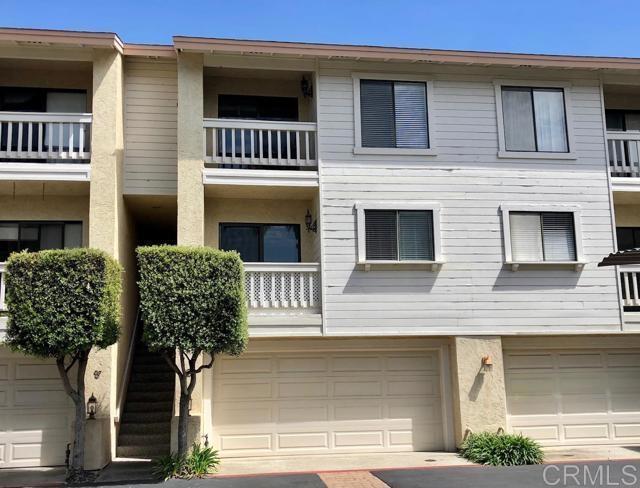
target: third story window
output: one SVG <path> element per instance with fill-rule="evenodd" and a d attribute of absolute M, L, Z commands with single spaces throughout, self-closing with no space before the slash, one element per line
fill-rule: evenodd
<path fill-rule="evenodd" d="M 552 88 L 502 87 L 502 101 L 505 147 L 506 151 L 541 152 L 569 152 L 568 141 L 564 89 Z"/>
<path fill-rule="evenodd" d="M 516 262 L 540 262 L 545 261 L 568 262 L 577 261 L 574 214 L 570 212 L 509 212 L 512 260 Z"/>
<path fill-rule="evenodd" d="M 377 148 L 398 148 L 425 149 L 429 148 L 427 110 L 426 82 L 407 82 L 376 80 L 360 80 L 361 140 L 362 147 Z"/>
<path fill-rule="evenodd" d="M 434 239 L 433 212 L 429 210 L 365 210 L 366 259 L 373 261 L 434 261 Z"/>

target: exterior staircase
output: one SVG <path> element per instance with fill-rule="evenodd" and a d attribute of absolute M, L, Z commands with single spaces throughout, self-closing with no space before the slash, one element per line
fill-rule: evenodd
<path fill-rule="evenodd" d="M 175 382 L 175 374 L 160 354 L 149 351 L 142 342 L 138 340 L 135 349 L 125 404 L 118 435 L 116 454 L 118 458 L 153 458 L 170 453 L 171 420 L 173 415 L 173 405 Z"/>

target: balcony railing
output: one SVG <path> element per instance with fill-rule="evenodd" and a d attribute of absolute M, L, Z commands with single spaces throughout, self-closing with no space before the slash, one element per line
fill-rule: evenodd
<path fill-rule="evenodd" d="M 0 112 L 0 159 L 11 160 L 90 160 L 90 132 L 93 114 L 40 113 L 20 112 Z"/>
<path fill-rule="evenodd" d="M 608 154 L 610 171 L 613 177 L 640 177 L 640 131 L 630 132 L 612 132 L 607 133 Z"/>
<path fill-rule="evenodd" d="M 246 167 L 301 167 L 312 168 L 317 166 L 316 139 L 316 124 L 305 122 L 288 122 L 226 119 L 204 119 L 204 142 L 205 162 L 223 167 L 239 168 Z"/>
<path fill-rule="evenodd" d="M 5 263 L 1 261 L 0 266 L 0 312 L 6 311 L 5 298 L 5 289 L 6 291 L 5 282 Z"/>
<path fill-rule="evenodd" d="M 640 265 L 626 265 L 620 267 L 620 274 L 621 286 L 622 300 L 624 308 L 631 307 L 640 307 Z"/>
<path fill-rule="evenodd" d="M 270 311 L 318 312 L 320 307 L 320 265 L 315 263 L 246 263 L 245 268 L 245 284 L 249 310 L 253 312 Z"/>

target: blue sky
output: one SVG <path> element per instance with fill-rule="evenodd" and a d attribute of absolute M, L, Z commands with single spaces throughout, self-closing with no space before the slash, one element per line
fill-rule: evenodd
<path fill-rule="evenodd" d="M 246 0 L 82 0 L 0 0 L 0 22 L 2 26 L 108 31 L 117 32 L 125 42 L 170 43 L 172 35 L 178 35 L 397 46 L 538 53 L 628 56 L 640 57 L 640 1 L 548 0 L 451 1 L 441 0 L 341 0 L 272 0 L 268 1 Z"/>

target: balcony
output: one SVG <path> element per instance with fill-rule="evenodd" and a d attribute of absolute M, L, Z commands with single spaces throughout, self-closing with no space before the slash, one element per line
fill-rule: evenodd
<path fill-rule="evenodd" d="M 91 158 L 90 140 L 92 117 L 91 113 L 70 114 L 66 113 L 10 112 L 0 112 L 0 179 L 9 180 L 34 180 L 89 181 L 89 162 Z"/>
<path fill-rule="evenodd" d="M 230 184 L 313 187 L 318 186 L 316 140 L 316 122 L 289 122 L 211 118 L 203 120 L 204 134 L 204 157 L 205 163 L 204 184 Z"/>
<path fill-rule="evenodd" d="M 321 333 L 321 308 L 320 265 L 316 263 L 245 263 L 245 285 L 248 304 L 250 332 L 252 336 L 269 334 L 269 330 L 277 327 L 281 332 L 283 326 L 290 327 L 295 335 L 316 335 Z"/>

